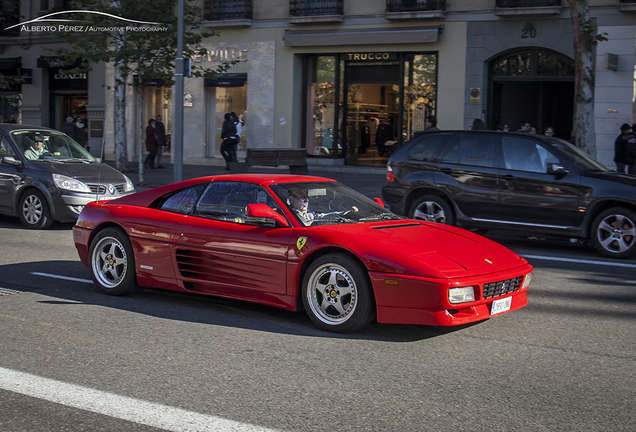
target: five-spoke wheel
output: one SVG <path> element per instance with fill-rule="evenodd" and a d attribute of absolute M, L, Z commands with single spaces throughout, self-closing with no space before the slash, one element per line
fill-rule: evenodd
<path fill-rule="evenodd" d="M 374 302 L 366 273 L 354 259 L 344 254 L 333 253 L 322 256 L 311 264 L 304 277 L 302 294 L 304 307 L 310 318 L 316 325 L 324 330 L 343 333 L 357 330 L 367 325 L 375 316 Z"/>
<path fill-rule="evenodd" d="M 411 206 L 410 213 L 410 218 L 440 223 L 452 225 L 454 224 L 454 219 L 452 209 L 446 200 L 438 196 L 432 195 L 428 195 L 420 198 Z"/>
<path fill-rule="evenodd" d="M 600 213 L 593 222 L 591 235 L 593 244 L 599 253 L 607 257 L 620 258 L 626 258 L 636 253 L 636 214 L 630 210 L 616 207 L 608 209 Z"/>
<path fill-rule="evenodd" d="M 91 243 L 89 252 L 91 276 L 96 284 L 106 293 L 112 295 L 124 295 L 132 293 L 136 289 L 135 278 L 135 262 L 131 242 L 125 233 L 119 229 L 113 228 L 107 228 L 99 233 Z"/>

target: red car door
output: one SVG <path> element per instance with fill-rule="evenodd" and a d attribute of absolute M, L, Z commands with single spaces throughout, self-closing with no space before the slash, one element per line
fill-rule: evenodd
<path fill-rule="evenodd" d="M 287 294 L 286 279 L 286 269 L 287 257 L 292 228 L 265 226 L 261 223 L 245 217 L 244 209 L 247 204 L 263 202 L 275 208 L 275 202 L 264 189 L 255 184 L 239 182 L 212 182 L 204 193 L 192 214 L 180 220 L 174 227 L 171 239 L 172 254 L 177 270 L 177 276 L 188 290 L 222 294 L 236 298 L 251 298 L 269 294 L 283 295 Z"/>

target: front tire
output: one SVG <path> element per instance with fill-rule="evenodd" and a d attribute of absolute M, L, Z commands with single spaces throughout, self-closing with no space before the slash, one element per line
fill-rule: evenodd
<path fill-rule="evenodd" d="M 91 276 L 95 284 L 106 294 L 118 296 L 131 294 L 137 291 L 135 266 L 135 262 L 132 245 L 128 237 L 122 230 L 115 228 L 107 228 L 99 233 L 91 243 L 89 250 Z"/>
<path fill-rule="evenodd" d="M 35 189 L 31 189 L 26 191 L 20 200 L 19 207 L 19 214 L 22 224 L 29 229 L 44 229 L 48 228 L 52 225 L 53 221 L 47 201 L 41 192 Z"/>
<path fill-rule="evenodd" d="M 449 203 L 445 199 L 435 195 L 429 195 L 419 198 L 411 207 L 409 216 L 413 219 L 423 220 L 433 222 L 441 223 L 450 225 L 454 225 L 454 217 L 452 209 Z"/>
<path fill-rule="evenodd" d="M 375 316 L 375 306 L 366 271 L 353 259 L 347 255 L 336 253 L 332 253 L 320 257 L 310 265 L 303 279 L 302 290 L 302 298 L 305 310 L 312 321 L 317 327 L 330 332 L 346 333 L 358 330 L 367 325 Z"/>
<path fill-rule="evenodd" d="M 627 258 L 636 253 L 636 214 L 632 211 L 624 208 L 616 207 L 605 210 L 600 213 L 595 219 L 592 226 L 591 239 L 594 246 L 601 255 L 612 258 Z"/>

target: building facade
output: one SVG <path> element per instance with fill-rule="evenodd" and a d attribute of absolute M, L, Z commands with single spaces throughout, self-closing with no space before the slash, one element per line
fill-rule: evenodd
<path fill-rule="evenodd" d="M 237 60 L 230 70 L 214 79 L 190 77 L 185 79 L 183 158 L 185 164 L 218 165 L 224 163 L 219 152 L 223 114 L 235 111 L 244 125 L 238 157 L 243 156 L 246 148 L 306 148 L 312 164 L 384 165 L 391 151 L 415 133 L 426 130 L 426 117 L 435 116 L 440 129 L 467 129 L 477 117 L 493 130 L 505 126 L 516 131 L 522 122 L 529 122 L 539 131 L 552 126 L 560 138 L 569 139 L 572 126 L 574 83 L 574 60 L 572 25 L 566 0 L 396 0 L 199 0 L 205 27 L 221 34 L 204 42 L 209 54 L 191 59 L 196 65 L 213 66 L 227 60 Z M 59 128 L 65 115 L 86 115 L 93 149 L 104 147 L 104 157 L 114 159 L 112 66 L 96 64 L 86 77 L 62 77 L 46 48 L 60 43 L 53 33 L 14 31 L 10 34 L 0 34 L 0 73 L 30 70 L 31 81 L 0 93 L 11 107 L 20 99 L 20 121 Z M 636 0 L 588 0 L 595 26 L 609 39 L 597 45 L 595 108 L 598 160 L 613 168 L 613 144 L 622 123 L 634 123 L 634 66 L 636 62 Z M 172 88 L 153 83 L 142 90 L 128 86 L 128 158 L 139 157 L 140 128 L 151 115 L 162 114 L 170 134 L 175 101 Z M 65 6 L 57 0 L 20 1 L 21 19 Z M 137 91 L 144 91 L 143 120 L 136 105 Z"/>

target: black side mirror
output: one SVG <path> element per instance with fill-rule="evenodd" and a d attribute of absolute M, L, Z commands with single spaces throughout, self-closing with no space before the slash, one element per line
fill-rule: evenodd
<path fill-rule="evenodd" d="M 562 166 L 557 163 L 548 163 L 547 168 L 547 174 L 552 174 L 556 176 L 561 176 L 561 177 L 566 175 L 570 172 L 567 170 Z"/>

